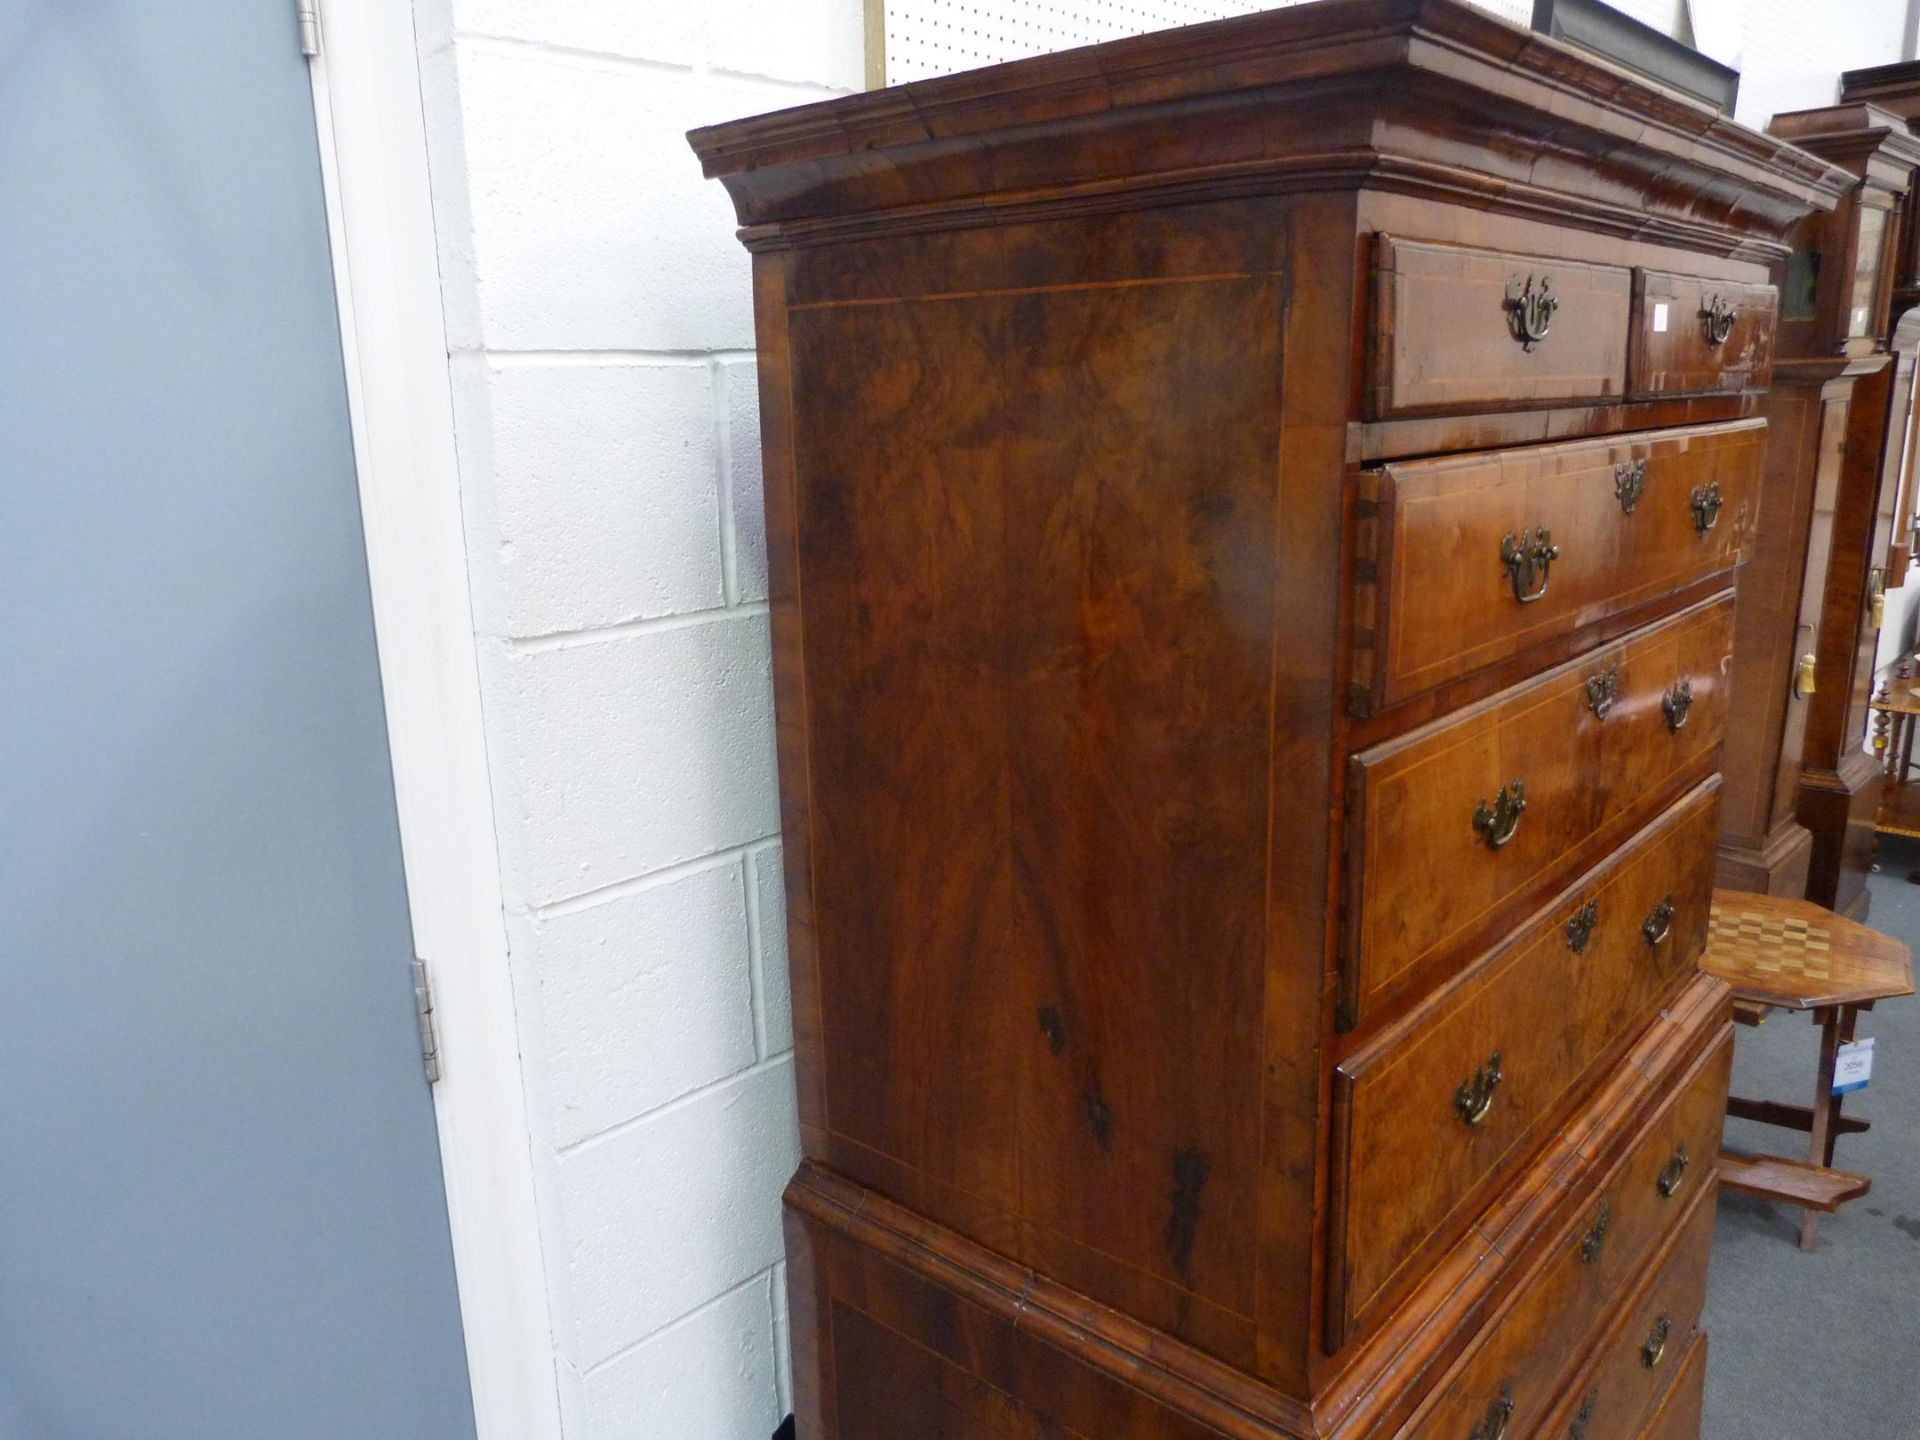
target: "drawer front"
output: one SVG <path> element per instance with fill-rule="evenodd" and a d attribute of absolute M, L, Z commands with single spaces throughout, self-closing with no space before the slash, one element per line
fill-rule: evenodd
<path fill-rule="evenodd" d="M 1573 1383 L 1542 1437 L 1579 1436 L 1581 1440 L 1634 1440 L 1643 1434 L 1663 1396 L 1689 1382 L 1688 1367 L 1705 1364 L 1694 1348 L 1698 1324 L 1704 1305 L 1716 1208 L 1711 1193 L 1697 1194 L 1687 1211 L 1677 1241 L 1661 1261 L 1652 1282 L 1625 1305 L 1616 1324 L 1603 1339 L 1593 1360 Z M 1674 1431 L 1695 1440 L 1695 1432 Z"/>
<path fill-rule="evenodd" d="M 1523 1283 L 1516 1296 L 1444 1380 L 1435 1397 L 1401 1432 L 1402 1440 L 1468 1440 L 1476 1425 L 1510 1406 L 1513 1432 L 1527 1434 L 1555 1401 L 1571 1366 L 1611 1317 L 1611 1311 L 1662 1242 L 1674 1232 L 1717 1147 L 1732 1055 L 1732 1035 L 1726 1034 L 1692 1066 L 1662 1110 L 1649 1121 L 1628 1152 L 1552 1246 L 1544 1262 Z M 1702 1157 L 1699 1167 L 1674 1164 L 1676 1154 Z"/>
<path fill-rule="evenodd" d="M 1701 1440 L 1708 1353 L 1708 1337 L 1703 1333 L 1695 1338 L 1657 1411 L 1641 1435 L 1640 1440 Z"/>
<path fill-rule="evenodd" d="M 1743 285 L 1658 271 L 1637 270 L 1633 282 L 1632 337 L 1629 364 L 1629 395 L 1638 398 L 1765 389 L 1771 378 L 1778 305 L 1777 291 L 1770 285 Z"/>
<path fill-rule="evenodd" d="M 1370 418 L 1385 418 L 1408 413 L 1541 406 L 1570 401 L 1618 400 L 1624 393 L 1632 273 L 1625 268 L 1400 239 L 1383 233 L 1376 238 Z"/>
<path fill-rule="evenodd" d="M 1463 946 L 1573 874 L 1583 853 L 1590 857 L 1648 818 L 1648 808 L 1712 765 L 1725 723 L 1734 609 L 1731 591 L 1470 708 L 1349 760 L 1347 918 L 1341 961 L 1343 1024 L 1358 1025 L 1385 998 L 1424 977 L 1435 978 L 1463 957 Z"/>
<path fill-rule="evenodd" d="M 1361 472 L 1358 479 L 1353 660 L 1354 708 L 1368 714 L 1730 569 L 1745 561 L 1755 529 L 1765 421 L 1754 420 L 1404 463 Z"/>
<path fill-rule="evenodd" d="M 1513 937 L 1452 984 L 1346 1059 L 1335 1071 L 1335 1212 L 1330 1260 L 1330 1341 L 1337 1347 L 1357 1329 L 1392 1286 L 1422 1273 L 1438 1241 L 1495 1179 L 1526 1158 L 1598 1062 L 1643 1022 L 1697 959 L 1704 945 L 1711 895 L 1719 781 L 1717 776 L 1696 789 L 1614 855 L 1517 928 Z"/>

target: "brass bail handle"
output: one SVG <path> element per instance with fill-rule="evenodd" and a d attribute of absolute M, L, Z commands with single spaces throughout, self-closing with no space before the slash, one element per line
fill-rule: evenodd
<path fill-rule="evenodd" d="M 1504 1078 L 1502 1055 L 1496 1051 L 1483 1066 L 1459 1086 L 1454 1098 L 1454 1110 L 1470 1128 L 1477 1128 L 1484 1122 L 1491 1110 L 1496 1093 Z"/>
<path fill-rule="evenodd" d="M 1515 337 L 1526 351 L 1531 352 L 1534 346 L 1547 337 L 1554 312 L 1559 308 L 1560 301 L 1551 291 L 1551 280 L 1544 274 L 1538 277 L 1528 275 L 1523 282 L 1518 275 L 1510 277 L 1505 290 L 1505 305 L 1509 313 Z"/>
<path fill-rule="evenodd" d="M 1671 934 L 1676 905 L 1672 895 L 1667 895 L 1655 905 L 1645 918 L 1641 928 L 1644 939 L 1650 948 L 1657 948 L 1667 940 Z"/>
<path fill-rule="evenodd" d="M 1505 1440 L 1515 1405 L 1512 1382 L 1504 1382 L 1499 1396 L 1489 1404 L 1483 1419 L 1472 1430 L 1468 1440 Z"/>
<path fill-rule="evenodd" d="M 1514 838 L 1527 805 L 1524 780 L 1516 779 L 1501 787 L 1493 801 L 1480 800 L 1473 817 L 1473 828 L 1491 850 L 1500 850 Z"/>
<path fill-rule="evenodd" d="M 1703 536 L 1714 529 L 1725 502 L 1723 493 L 1718 481 L 1710 481 L 1706 485 L 1693 487 L 1689 496 L 1689 504 L 1693 514 L 1697 533 Z"/>
<path fill-rule="evenodd" d="M 1663 1315 L 1655 1324 L 1649 1334 L 1642 1351 L 1643 1362 L 1646 1368 L 1651 1369 L 1658 1367 L 1666 1353 L 1671 1331 L 1671 1318 Z"/>
<path fill-rule="evenodd" d="M 1560 550 L 1546 526 L 1504 533 L 1500 545 L 1501 563 L 1509 578 L 1516 601 L 1522 604 L 1533 603 L 1544 597 L 1547 591 L 1552 563 L 1560 557 Z"/>
<path fill-rule="evenodd" d="M 1683 678 L 1662 695 L 1662 709 L 1669 730 L 1676 733 L 1686 725 L 1693 700 L 1690 679 Z"/>
<path fill-rule="evenodd" d="M 1699 312 L 1705 331 L 1705 337 L 1709 346 L 1716 348 L 1725 343 L 1731 334 L 1736 314 L 1734 307 L 1723 296 L 1716 294 L 1705 299 Z"/>

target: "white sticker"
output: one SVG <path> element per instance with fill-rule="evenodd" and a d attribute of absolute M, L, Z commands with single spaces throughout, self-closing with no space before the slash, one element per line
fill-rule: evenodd
<path fill-rule="evenodd" d="M 1855 307 L 1852 312 L 1851 327 L 1851 333 L 1855 335 L 1864 334 L 1867 326 L 1867 307 Z"/>
<path fill-rule="evenodd" d="M 1668 328 L 1669 307 L 1667 303 L 1656 303 L 1653 308 L 1653 317 L 1652 328 L 1655 333 L 1665 333 Z"/>
<path fill-rule="evenodd" d="M 1871 1078 L 1874 1050 L 1874 1039 L 1870 1037 L 1841 1045 L 1837 1053 L 1834 1094 L 1843 1095 L 1867 1088 Z"/>

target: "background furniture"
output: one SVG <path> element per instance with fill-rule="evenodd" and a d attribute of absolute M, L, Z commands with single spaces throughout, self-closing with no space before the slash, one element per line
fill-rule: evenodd
<path fill-rule="evenodd" d="M 696 131 L 691 143 L 732 195 L 754 261 L 800 1112 L 807 1159 L 786 1195 L 801 1440 L 1256 1436 L 1678 1435 L 1697 1421 L 1702 1303 L 1731 1040 L 1726 987 L 1696 971 L 1710 907 L 1734 573 L 1752 546 L 1777 298 L 1766 273 L 1794 222 L 1849 183 L 1826 163 L 1541 38 L 1447 0 L 1336 0 L 1054 55 Z M 1676 1187 L 1660 1181 L 1680 1152 L 1699 1157 Z"/>
<path fill-rule="evenodd" d="M 1816 487 L 1804 592 L 1815 613 L 1816 687 L 1807 695 L 1795 816 L 1812 834 L 1806 898 L 1856 919 L 1865 918 L 1881 784 L 1881 765 L 1864 746 L 1904 441 L 1906 404 L 1895 405 L 1897 385 L 1911 383 L 1911 362 L 1905 378 L 1891 362 L 1855 378 L 1849 399 L 1843 456 L 1832 472 L 1833 488 Z M 1862 288 L 1858 272 L 1869 263 L 1880 278 L 1867 287 L 1867 325 L 1879 351 L 1886 351 L 1887 316 L 1905 195 L 1920 159 L 1920 145 L 1898 116 L 1870 105 L 1851 104 L 1776 116 L 1770 130 L 1860 176 L 1860 182 L 1823 226 L 1803 225 L 1803 241 L 1814 248 L 1797 265 L 1834 263 L 1847 236 L 1875 252 L 1856 257 L 1854 290 Z M 1831 326 L 1834 333 L 1853 329 L 1851 318 Z"/>
<path fill-rule="evenodd" d="M 1819 1216 L 1869 1192 L 1870 1178 L 1832 1169 L 1838 1136 L 1868 1130 L 1868 1121 L 1843 1116 L 1843 1097 L 1834 1093 L 1838 1048 L 1855 1040 L 1858 1015 L 1881 1000 L 1915 993 L 1910 953 L 1904 944 L 1807 901 L 1716 891 L 1703 969 L 1733 986 L 1737 1018 L 1757 1026 L 1776 1008 L 1810 1013 L 1823 1034 L 1812 1105 L 1808 1108 L 1734 1096 L 1727 1102 L 1729 1115 L 1810 1133 L 1809 1157 L 1805 1163 L 1775 1156 L 1721 1155 L 1721 1177 L 1726 1187 L 1803 1207 L 1800 1248 L 1814 1249 Z"/>
<path fill-rule="evenodd" d="M 1718 877 L 1724 887 L 1799 898 L 1811 889 L 1823 903 L 1864 912 L 1879 770 L 1863 749 L 1874 645 L 1866 595 L 1888 401 L 1888 359 L 1881 346 L 1894 238 L 1893 209 L 1920 152 L 1897 118 L 1863 105 L 1777 116 L 1771 129 L 1847 166 L 1857 181 L 1835 211 L 1806 218 L 1795 230 L 1791 257 L 1774 270 L 1782 291 L 1778 354 L 1765 409 L 1770 428 L 1760 509 L 1766 518 L 1740 586 Z"/>

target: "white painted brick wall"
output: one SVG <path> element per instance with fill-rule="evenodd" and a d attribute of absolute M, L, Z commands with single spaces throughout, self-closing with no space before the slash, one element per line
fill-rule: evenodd
<path fill-rule="evenodd" d="M 416 0 L 455 400 L 455 416 L 510 949 L 552 1309 L 558 1389 L 568 1440 L 764 1440 L 791 1405 L 778 1196 L 798 1160 L 773 747 L 765 553 L 748 261 L 722 188 L 702 178 L 683 133 L 697 124 L 775 109 L 857 88 L 863 70 L 861 0 Z"/>
<path fill-rule="evenodd" d="M 682 133 L 698 123 L 761 112 L 857 88 L 862 76 L 861 0 L 415 0 L 495 811 L 552 1311 L 557 1387 L 570 1440 L 763 1440 L 791 1399 L 777 1197 L 797 1158 L 771 718 L 764 531 L 748 268 L 722 188 L 702 179 Z M 1793 0 L 1748 0 L 1745 113 L 1823 100 L 1839 68 L 1897 58 L 1903 0 L 1851 0 L 1809 28 Z M 1481 0 L 1523 19 L 1531 0 Z M 1632 0 L 1653 15 L 1669 0 Z"/>

